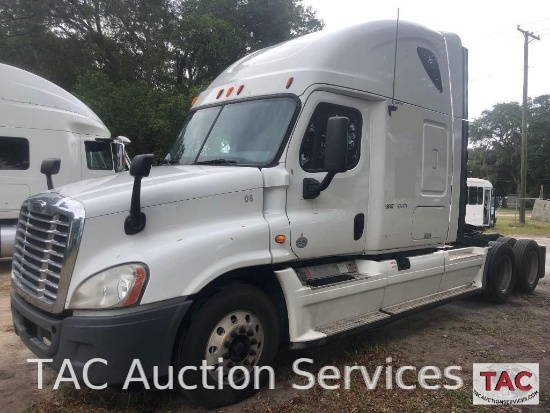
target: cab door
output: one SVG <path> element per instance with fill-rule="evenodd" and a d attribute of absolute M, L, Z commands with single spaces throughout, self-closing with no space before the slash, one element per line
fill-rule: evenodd
<path fill-rule="evenodd" d="M 365 141 L 368 137 L 368 102 L 353 98 L 319 91 L 312 93 L 305 104 L 287 153 L 286 167 L 290 175 L 290 183 L 287 190 L 287 213 L 291 230 L 291 248 L 298 258 L 305 258 L 358 253 L 364 250 L 365 242 L 365 218 L 367 213 L 368 187 L 367 171 L 368 167 L 368 156 Z M 304 199 L 304 178 L 314 178 L 320 183 L 326 175 L 324 164 L 327 120 L 334 116 L 343 116 L 349 118 L 348 139 L 347 171 L 336 175 L 329 186 L 314 199 Z"/>

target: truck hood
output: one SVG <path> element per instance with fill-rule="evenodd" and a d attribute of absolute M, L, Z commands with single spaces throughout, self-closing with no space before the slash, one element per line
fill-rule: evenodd
<path fill-rule="evenodd" d="M 244 167 L 181 165 L 183 166 L 163 166 L 153 167 L 149 176 L 142 179 L 141 196 L 141 207 L 145 208 L 168 203 L 253 189 L 263 187 L 262 173 L 258 168 Z M 127 172 L 103 178 L 98 178 L 79 182 L 58 188 L 53 191 L 84 203 L 87 218 L 91 218 L 114 213 L 129 211 L 134 178 Z"/>

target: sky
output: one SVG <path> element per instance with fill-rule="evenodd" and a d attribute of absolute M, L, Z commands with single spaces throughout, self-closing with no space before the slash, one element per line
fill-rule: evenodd
<path fill-rule="evenodd" d="M 469 51 L 469 116 L 471 120 L 480 116 L 483 110 L 489 110 L 497 103 L 514 101 L 522 103 L 523 95 L 524 37 L 517 29 L 518 24 L 524 30 L 532 32 L 541 39 L 529 42 L 528 96 L 532 98 L 544 94 L 550 94 L 550 0 L 522 0 L 518 1 L 506 0 L 460 0 L 455 3 L 450 1 L 416 0 L 303 0 L 303 5 L 311 5 L 317 13 L 317 17 L 325 21 L 325 29 L 333 30 L 367 21 L 385 19 L 395 19 L 399 8 L 400 19 L 421 24 L 435 30 L 453 32 L 460 36 L 463 44 Z"/>

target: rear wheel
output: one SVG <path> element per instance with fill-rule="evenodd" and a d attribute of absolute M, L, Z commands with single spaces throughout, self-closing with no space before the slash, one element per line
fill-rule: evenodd
<path fill-rule="evenodd" d="M 514 287 L 515 281 L 515 275 L 514 254 L 511 246 L 507 243 L 496 243 L 489 251 L 486 263 L 487 269 L 485 296 L 489 301 L 500 304 L 506 302 L 510 295 Z"/>
<path fill-rule="evenodd" d="M 259 383 L 255 383 L 254 366 L 270 366 L 277 352 L 279 340 L 279 327 L 278 316 L 271 300 L 260 290 L 252 286 L 239 284 L 224 287 L 210 298 L 192 315 L 189 328 L 185 334 L 181 336 L 176 347 L 174 359 L 177 372 L 187 367 L 181 379 L 187 388 L 181 388 L 178 382 L 178 389 L 190 400 L 205 407 L 214 408 L 235 403 L 251 396 L 259 389 Z M 201 369 L 202 363 L 214 369 Z"/>
<path fill-rule="evenodd" d="M 538 244 L 533 240 L 521 239 L 516 242 L 513 248 L 515 258 L 517 279 L 516 288 L 519 291 L 525 293 L 532 293 L 535 289 L 538 283 L 539 275 L 539 265 L 540 261 Z"/>
<path fill-rule="evenodd" d="M 506 236 L 505 237 L 501 237 L 497 238 L 496 242 L 499 243 L 506 243 L 513 247 L 517 241 L 515 238 Z"/>

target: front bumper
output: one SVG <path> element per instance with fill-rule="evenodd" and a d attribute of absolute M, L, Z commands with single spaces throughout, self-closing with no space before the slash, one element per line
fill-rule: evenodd
<path fill-rule="evenodd" d="M 158 366 L 158 376 L 166 375 L 171 362 L 174 343 L 184 317 L 192 304 L 191 300 L 181 299 L 169 300 L 158 305 L 122 314 L 106 316 L 70 316 L 63 318 L 57 318 L 46 314 L 29 305 L 12 288 L 11 295 L 11 308 L 15 331 L 31 351 L 41 359 L 53 359 L 51 366 L 58 372 L 65 359 L 69 359 L 78 379 L 82 380 L 84 364 L 95 357 L 107 360 L 107 365 L 100 363 L 90 364 L 87 377 L 90 382 L 95 385 L 124 383 L 134 359 L 139 359 L 148 378 L 153 377 L 153 367 Z"/>

